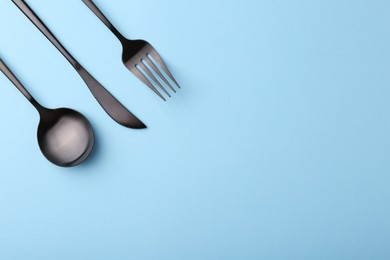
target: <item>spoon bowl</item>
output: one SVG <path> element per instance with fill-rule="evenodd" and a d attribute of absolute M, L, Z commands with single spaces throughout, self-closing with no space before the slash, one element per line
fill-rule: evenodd
<path fill-rule="evenodd" d="M 40 122 L 38 127 L 37 136 L 38 142 L 40 149 L 44 155 L 49 161 L 58 166 L 65 167 L 75 166 L 85 161 L 91 152 L 94 144 L 94 134 L 92 126 L 86 117 L 80 113 L 74 110 L 66 108 L 52 109 L 48 109 L 39 104 L 0 58 L 0 69 L 6 76 L 37 110 L 40 116 Z"/>
<path fill-rule="evenodd" d="M 94 133 L 91 125 L 87 118 L 80 113 L 74 110 L 66 108 L 62 108 L 53 110 L 44 108 L 40 112 L 41 119 L 38 128 L 37 136 L 40 149 L 46 158 L 52 163 L 62 167 L 70 167 L 78 165 L 87 159 L 92 150 L 94 143 Z"/>

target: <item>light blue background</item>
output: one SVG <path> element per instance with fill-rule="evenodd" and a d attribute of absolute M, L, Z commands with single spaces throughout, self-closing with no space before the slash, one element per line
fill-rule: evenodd
<path fill-rule="evenodd" d="M 344 259 L 390 259 L 390 2 L 386 0 L 299 0 L 295 1 L 279 0 L 204 0 L 190 1 L 168 0 L 119 1 L 95 0 L 97 4 L 127 37 L 147 39 L 155 46 L 184 88 L 165 104 L 122 65 L 120 44 L 80 0 L 27 0 L 29 4 L 76 58 L 105 86 L 149 126 L 145 131 L 130 130 L 115 124 L 96 103 L 81 79 L 62 56 L 10 1 L 0 0 L 0 54 L 36 98 L 48 107 L 71 107 L 85 114 L 93 123 L 97 138 L 96 148 L 89 161 L 80 167 L 64 170 L 48 163 L 40 152 L 35 138 L 39 115 L 5 77 L 0 76 L 0 259 Z"/>

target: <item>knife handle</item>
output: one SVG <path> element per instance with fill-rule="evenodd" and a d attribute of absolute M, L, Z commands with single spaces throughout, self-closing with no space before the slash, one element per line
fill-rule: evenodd
<path fill-rule="evenodd" d="M 78 69 L 81 67 L 80 65 L 73 57 L 63 46 L 41 20 L 34 12 L 25 2 L 24 0 L 12 0 L 12 1 L 28 18 L 45 36 L 63 55 L 72 65 L 74 68 Z"/>

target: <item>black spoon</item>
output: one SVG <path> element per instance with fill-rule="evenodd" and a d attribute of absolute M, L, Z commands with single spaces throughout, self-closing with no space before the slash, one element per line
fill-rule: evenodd
<path fill-rule="evenodd" d="M 66 108 L 54 109 L 48 109 L 42 106 L 35 100 L 0 58 L 0 69 L 31 103 L 38 111 L 40 115 L 40 122 L 38 128 L 37 135 L 39 146 L 42 152 L 47 159 L 54 164 L 63 167 L 69 167 L 78 165 L 87 159 L 93 147 L 94 141 L 94 136 L 93 129 L 87 118 L 77 111 Z"/>

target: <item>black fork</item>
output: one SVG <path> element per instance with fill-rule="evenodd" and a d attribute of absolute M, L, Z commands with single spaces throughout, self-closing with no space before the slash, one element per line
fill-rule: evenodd
<path fill-rule="evenodd" d="M 151 89 L 161 98 L 166 101 L 165 97 L 153 86 L 156 85 L 169 97 L 171 96 L 162 83 L 161 80 L 175 93 L 177 93 L 175 89 L 162 72 L 163 71 L 178 88 L 180 88 L 180 86 L 168 69 L 163 60 L 151 44 L 144 40 L 130 40 L 124 37 L 112 24 L 91 0 L 82 0 L 91 10 L 114 34 L 120 41 L 123 47 L 122 60 L 124 64 L 128 69 Z M 153 74 L 153 72 L 157 75 L 159 79 Z M 158 67 L 162 69 L 161 71 Z"/>

